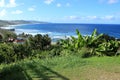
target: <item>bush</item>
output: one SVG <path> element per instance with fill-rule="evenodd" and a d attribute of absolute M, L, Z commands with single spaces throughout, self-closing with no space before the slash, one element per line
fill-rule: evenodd
<path fill-rule="evenodd" d="M 47 35 L 43 35 L 43 36 L 40 34 L 35 35 L 34 37 L 32 36 L 28 38 L 28 43 L 31 48 L 31 49 L 35 50 L 39 50 L 37 49 L 41 50 L 45 50 L 49 48 L 51 44 L 51 38 Z"/>
<path fill-rule="evenodd" d="M 16 40 L 17 36 L 14 32 L 6 30 L 0 29 L 0 31 L 2 35 L 2 41 L 7 41 L 9 37 L 10 38 L 15 38 Z"/>
<path fill-rule="evenodd" d="M 61 56 L 68 56 L 73 54 L 76 53 L 67 49 L 63 49 L 60 53 Z"/>
<path fill-rule="evenodd" d="M 15 61 L 15 53 L 13 47 L 7 44 L 0 44 L 0 63 L 4 62 L 5 63 L 9 63 Z"/>
<path fill-rule="evenodd" d="M 83 48 L 77 51 L 77 55 L 83 58 L 85 58 L 90 57 L 94 55 L 93 53 L 93 49 L 92 48 L 88 48 L 84 47 Z"/>
<path fill-rule="evenodd" d="M 25 45 L 23 44 L 14 44 L 13 46 L 15 54 L 16 54 L 16 59 L 19 60 L 26 58 L 29 58 L 27 57 L 31 56 L 31 49 Z"/>

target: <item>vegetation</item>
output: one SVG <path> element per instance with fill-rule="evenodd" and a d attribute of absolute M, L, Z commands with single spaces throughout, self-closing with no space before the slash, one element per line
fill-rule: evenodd
<path fill-rule="evenodd" d="M 51 38 L 47 35 L 42 35 L 38 34 L 34 36 L 30 35 L 25 35 L 24 32 L 21 36 L 27 40 L 22 44 L 5 43 L 1 43 L 0 46 L 0 62 L 3 63 L 7 63 L 14 62 L 18 60 L 21 60 L 27 58 L 42 58 L 58 56 L 67 56 L 72 54 L 73 55 L 77 55 L 81 57 L 101 56 L 116 56 L 120 54 L 119 48 L 120 44 L 120 42 L 118 41 L 114 38 L 104 34 L 98 34 L 96 29 L 95 29 L 92 34 L 91 36 L 82 36 L 78 30 L 76 30 L 76 33 L 78 37 L 76 38 L 72 36 L 71 37 L 71 38 L 66 39 L 58 41 L 57 44 L 53 45 L 51 45 Z M 1 33 L 5 34 L 4 35 L 3 41 L 6 41 L 9 37 L 13 37 L 16 38 L 17 36 L 13 33 L 9 32 L 11 31 L 6 31 L 2 30 Z"/>
<path fill-rule="evenodd" d="M 28 38 L 29 40 L 28 39 L 29 42 L 28 43 L 31 48 L 31 49 L 36 50 L 42 50 L 46 49 L 50 46 L 51 42 L 51 37 L 50 39 L 48 35 L 43 35 L 43 36 L 39 34 L 35 35 L 34 37 L 32 36 Z"/>
<path fill-rule="evenodd" d="M 16 40 L 17 36 L 14 32 L 2 29 L 0 29 L 0 34 L 1 38 L 0 41 L 1 41 L 5 42 L 6 41 L 10 38 L 15 38 Z"/>
<path fill-rule="evenodd" d="M 56 57 L 52 58 L 42 59 L 34 59 L 30 60 L 26 59 L 15 63 L 7 64 L 9 65 L 3 64 L 1 64 L 0 67 L 0 80 L 119 80 L 120 78 L 120 57 L 99 57 L 85 58 L 81 58 L 78 56 L 73 55 L 69 55 L 69 56 Z"/>
<path fill-rule="evenodd" d="M 115 39 L 114 39 L 111 37 L 107 35 L 103 34 L 97 34 L 97 30 L 95 29 L 92 34 L 91 36 L 82 36 L 78 30 L 76 30 L 77 35 L 78 37 L 76 38 L 72 36 L 71 35 L 71 39 L 67 38 L 69 39 L 64 40 L 60 40 L 60 42 L 58 44 L 60 45 L 65 49 L 72 51 L 76 51 L 77 53 L 82 52 L 80 51 L 84 49 L 82 48 L 86 49 L 84 53 L 83 52 L 82 57 L 98 56 L 113 56 L 118 55 L 117 51 L 118 51 L 120 44 L 120 42 Z"/>
<path fill-rule="evenodd" d="M 91 35 L 92 36 L 82 36 L 78 30 L 76 30 L 77 38 L 73 36 L 70 37 L 72 38 L 63 39 L 59 40 L 56 44 L 51 44 L 51 39 L 48 35 L 44 35 L 38 34 L 34 36 L 30 35 L 25 35 L 24 33 L 18 36 L 24 37 L 25 41 L 23 44 L 17 44 L 9 42 L 7 42 L 8 38 L 17 38 L 17 36 L 13 33 L 9 31 L 7 31 L 1 30 L 1 34 L 0 53 L 0 64 L 1 62 L 0 69 L 0 79 L 7 80 L 34 80 L 38 79 L 47 80 L 52 79 L 51 76 L 53 75 L 60 79 L 64 80 L 68 80 L 70 79 L 74 80 L 78 79 L 85 80 L 90 78 L 90 80 L 94 79 L 98 79 L 99 78 L 92 76 L 94 75 L 89 76 L 85 76 L 86 74 L 91 75 L 82 70 L 86 70 L 85 69 L 89 71 L 94 70 L 98 72 L 97 76 L 102 72 L 98 70 L 101 69 L 105 70 L 105 73 L 108 73 L 109 73 L 110 69 L 106 68 L 107 66 L 118 65 L 112 68 L 120 67 L 119 66 L 119 57 L 114 57 L 120 55 L 120 42 L 116 39 L 115 38 L 105 34 L 98 34 L 97 30 L 95 29 Z M 116 74 L 114 68 L 111 74 Z M 115 80 L 119 77 L 116 78 L 115 76 L 114 80 Z M 86 58 L 88 57 L 94 57 L 92 58 Z M 103 67 L 99 67 L 100 64 Z M 107 69 L 109 69 L 108 72 L 107 71 Z M 111 58 L 109 57 L 114 56 Z M 83 77 L 79 76 L 82 75 Z M 83 72 L 84 74 L 81 73 Z"/>

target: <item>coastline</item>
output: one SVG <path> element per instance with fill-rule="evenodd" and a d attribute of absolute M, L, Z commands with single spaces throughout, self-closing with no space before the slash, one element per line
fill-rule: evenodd
<path fill-rule="evenodd" d="M 1 26 L 0 28 L 4 28 L 2 29 L 9 27 L 7 28 L 11 27 L 10 28 L 12 27 L 14 27 L 12 28 L 21 26 L 25 25 L 38 24 L 51 24 L 49 23 L 27 23 L 25 24 L 19 24 L 11 25 Z"/>
<path fill-rule="evenodd" d="M 6 25 L 6 26 L 1 26 L 0 28 L 2 29 L 11 30 L 11 29 L 14 29 L 15 30 L 15 27 L 23 26 L 23 25 L 31 25 L 31 24 L 44 24 L 44 23 L 26 23 L 26 24 L 15 24 L 15 25 Z M 45 23 L 46 24 L 46 23 Z"/>
<path fill-rule="evenodd" d="M 10 29 L 15 29 L 15 33 L 18 35 L 22 33 L 34 35 L 39 34 L 43 35 L 48 34 L 49 36 L 49 38 L 50 36 L 52 40 L 55 41 L 59 39 L 63 39 L 70 38 L 70 36 L 74 36 L 75 37 L 77 36 L 75 30 L 78 29 L 83 36 L 90 36 L 91 32 L 95 29 L 97 29 L 99 33 L 104 33 L 119 39 L 120 37 L 120 33 L 118 32 L 120 28 L 120 25 L 115 25 L 117 26 L 111 25 L 102 25 L 100 26 L 96 24 L 92 25 L 94 24 L 90 25 L 89 24 L 87 25 L 88 24 L 83 25 L 82 23 L 82 25 L 74 24 L 54 24 L 53 22 L 51 26 L 51 23 L 31 23 L 29 24 L 23 24 L 11 25 L 4 27 L 1 28 Z M 32 24 L 38 24 L 37 26 Z M 44 25 L 38 25 L 40 24 L 46 24 Z M 24 27 L 19 27 L 19 26 L 23 26 Z M 28 25 L 33 25 L 31 26 Z M 24 26 L 25 25 L 27 26 Z"/>

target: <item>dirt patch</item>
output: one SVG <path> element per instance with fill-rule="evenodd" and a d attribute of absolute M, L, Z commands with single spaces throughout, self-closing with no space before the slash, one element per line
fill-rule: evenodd
<path fill-rule="evenodd" d="M 84 72 L 83 72 L 82 76 L 86 79 L 84 80 L 120 80 L 120 73 L 118 72 L 109 72 L 107 71 L 94 68 L 88 70 Z"/>

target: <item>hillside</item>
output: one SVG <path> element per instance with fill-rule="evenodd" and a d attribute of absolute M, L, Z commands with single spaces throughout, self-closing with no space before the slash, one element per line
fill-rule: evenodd
<path fill-rule="evenodd" d="M 2 64 L 0 66 L 0 71 L 1 77 L 0 75 L 0 80 L 120 80 L 120 62 L 120 57 L 99 57 L 85 58 L 81 58 L 78 56 L 68 56 L 64 57 L 59 57 L 44 59 L 42 60 L 38 59 L 28 60 L 28 59 L 18 62 L 6 65 Z"/>
<path fill-rule="evenodd" d="M 20 20 L 0 20 L 0 27 L 2 27 L 12 25 L 22 24 L 26 24 L 39 23 L 46 23 L 48 22 L 36 21 L 32 21 Z"/>

